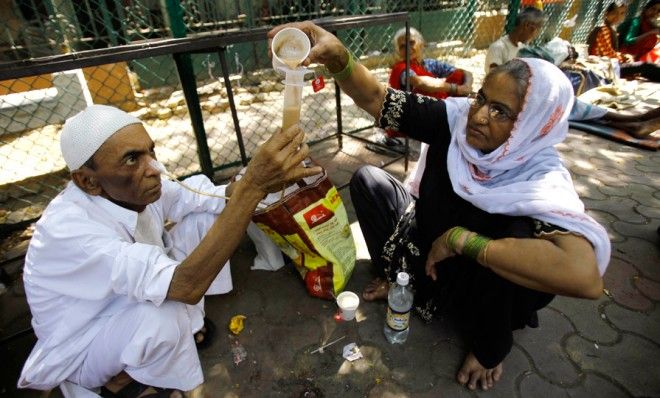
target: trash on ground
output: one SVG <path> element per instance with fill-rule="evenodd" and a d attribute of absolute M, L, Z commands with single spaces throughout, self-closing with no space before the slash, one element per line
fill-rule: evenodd
<path fill-rule="evenodd" d="M 310 354 L 314 354 L 314 353 L 318 352 L 322 354 L 323 353 L 325 348 L 330 346 L 330 345 L 334 344 L 339 341 L 346 337 L 347 336 L 343 336 L 339 338 L 338 338 L 331 342 L 321 346 L 315 350 L 310 352 Z"/>
<path fill-rule="evenodd" d="M 238 335 L 244 328 L 244 321 L 247 317 L 243 315 L 237 315 L 232 317 L 229 324 L 229 328 L 231 332 L 235 335 Z"/>
<path fill-rule="evenodd" d="M 238 339 L 230 335 L 230 340 L 232 345 L 232 349 L 231 347 L 233 361 L 236 366 L 246 359 L 248 355 L 247 350 L 243 347 Z"/>
<path fill-rule="evenodd" d="M 346 345 L 345 345 L 343 349 L 343 357 L 349 361 L 354 361 L 358 359 L 363 358 L 363 356 L 359 348 L 356 343 L 351 343 Z"/>

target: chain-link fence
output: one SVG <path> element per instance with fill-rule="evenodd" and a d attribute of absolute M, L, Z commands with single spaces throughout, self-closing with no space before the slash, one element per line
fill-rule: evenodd
<path fill-rule="evenodd" d="M 518 9 L 535 1 L 423 0 L 0 0 L 0 200 L 0 233 L 37 218 L 46 204 L 64 185 L 69 177 L 59 150 L 59 134 L 64 121 L 91 103 L 113 104 L 140 117 L 156 142 L 160 159 L 177 177 L 202 172 L 210 175 L 220 171 L 220 178 L 228 177 L 230 168 L 243 165 L 257 146 L 280 127 L 282 79 L 272 70 L 264 38 L 267 26 L 304 19 L 362 15 L 364 22 L 387 13 L 406 11 L 411 25 L 422 31 L 427 41 L 426 57 L 442 57 L 458 63 L 465 58 L 483 59 L 483 49 L 503 34 L 507 20 L 514 18 Z M 312 142 L 336 135 L 337 131 L 354 132 L 370 128 L 374 121 L 343 94 L 336 98 L 333 81 L 326 76 L 326 88 L 314 94 L 310 85 L 305 86 L 302 124 Z M 394 62 L 393 34 L 404 25 L 401 19 L 394 22 L 370 24 L 336 31 L 342 40 L 382 82 L 387 82 L 390 65 Z M 548 20 L 541 37 L 560 35 L 577 43 L 584 42 L 590 30 L 599 23 L 609 1 L 565 0 L 545 0 L 544 5 Z M 221 48 L 172 52 L 165 49 L 152 56 L 120 56 L 97 62 L 106 55 L 144 49 L 170 38 L 203 39 L 207 37 L 236 37 L 235 41 L 225 42 Z M 7 73 L 37 62 L 46 73 L 21 74 L 18 79 Z M 52 67 L 81 58 L 75 68 Z M 632 14 L 646 0 L 637 0 L 629 7 Z M 562 23 L 575 16 L 575 27 L 564 27 Z M 310 80 L 324 72 L 318 67 L 306 79 Z M 260 32 L 260 37 L 250 36 L 249 32 Z"/>

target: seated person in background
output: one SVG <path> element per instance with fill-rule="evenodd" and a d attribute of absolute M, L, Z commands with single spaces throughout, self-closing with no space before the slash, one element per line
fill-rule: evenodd
<path fill-rule="evenodd" d="M 625 63 L 634 61 L 633 57 L 627 54 L 622 53 L 618 51 L 618 35 L 615 26 L 621 23 L 625 17 L 627 9 L 627 5 L 617 0 L 608 5 L 605 11 L 603 25 L 595 27 L 588 36 L 587 42 L 589 55 L 608 57 L 617 59 L 621 63 Z"/>
<path fill-rule="evenodd" d="M 431 58 L 423 58 L 423 51 L 426 44 L 423 35 L 416 29 L 411 27 L 409 40 L 410 62 L 409 80 L 412 92 L 421 94 L 441 99 L 451 96 L 466 96 L 471 92 L 473 79 L 472 75 L 469 71 L 458 69 L 447 63 Z M 406 86 L 406 41 L 405 28 L 400 28 L 393 37 L 393 43 L 398 60 L 392 67 L 389 79 L 389 85 L 394 88 L 404 90 Z M 378 142 L 392 148 L 403 150 L 404 146 L 403 142 L 397 138 L 403 136 L 397 132 L 387 130 L 384 135 Z M 369 150 L 379 151 L 379 147 L 372 145 L 366 145 Z"/>
<path fill-rule="evenodd" d="M 641 14 L 634 18 L 626 20 L 618 27 L 620 51 L 632 55 L 634 59 L 649 62 L 655 62 L 659 61 L 657 50 L 654 50 L 658 42 L 658 36 L 659 32 L 656 20 L 660 11 L 660 0 L 650 0 L 643 8 Z"/>
<path fill-rule="evenodd" d="M 318 167 L 306 168 L 299 166 L 308 153 L 303 133 L 298 127 L 276 133 L 257 150 L 241 180 L 228 186 L 216 186 L 204 175 L 191 177 L 185 182 L 198 191 L 230 197 L 228 201 L 190 191 L 173 182 L 161 179 L 153 142 L 140 120 L 124 111 L 106 105 L 93 105 L 66 121 L 61 134 L 61 150 L 73 180 L 48 206 L 36 226 L 25 260 L 24 283 L 37 342 L 24 366 L 17 386 L 22 388 L 51 389 L 66 381 L 91 389 L 100 387 L 104 396 L 136 397 L 145 395 L 182 397 L 182 391 L 191 390 L 204 381 L 193 333 L 203 328 L 203 295 L 228 292 L 232 287 L 229 259 L 243 237 L 257 204 L 270 192 L 277 191 L 284 184 L 322 171 Z M 168 220 L 177 223 L 170 231 L 163 227 Z"/>
<path fill-rule="evenodd" d="M 436 59 L 423 59 L 423 50 L 426 42 L 420 32 L 414 28 L 410 28 L 410 38 L 409 42 L 410 54 L 410 85 L 413 92 L 441 99 L 451 96 L 467 96 L 472 90 L 473 77 L 469 71 L 458 69 L 451 65 Z M 389 79 L 389 86 L 398 89 L 406 89 L 406 76 L 405 71 L 406 67 L 405 54 L 406 49 L 405 36 L 405 28 L 401 28 L 394 36 L 393 40 L 399 59 L 392 67 Z"/>
<path fill-rule="evenodd" d="M 632 55 L 623 53 L 618 51 L 618 36 L 614 27 L 622 22 L 625 17 L 627 9 L 627 4 L 615 0 L 614 2 L 610 3 L 606 9 L 604 16 L 604 25 L 595 28 L 589 35 L 587 40 L 589 47 L 588 51 L 590 55 L 612 58 L 618 60 L 620 64 L 620 76 L 623 78 L 633 78 L 639 75 L 653 82 L 660 82 L 660 67 L 652 63 L 640 62 L 634 62 L 634 58 Z"/>
<path fill-rule="evenodd" d="M 526 44 L 531 42 L 538 34 L 545 20 L 545 18 L 542 11 L 534 7 L 525 7 L 517 16 L 515 25 L 512 31 L 491 44 L 488 49 L 485 62 L 485 72 L 488 73 L 491 68 L 505 63 L 516 57 L 519 50 Z"/>
<path fill-rule="evenodd" d="M 553 63 L 568 77 L 574 89 L 574 94 L 577 96 L 591 89 L 611 82 L 596 73 L 577 60 L 577 54 L 569 42 L 556 38 L 542 46 L 527 46 L 519 51 L 518 56 L 528 58 L 540 58 Z M 588 120 L 594 123 L 603 124 L 623 130 L 638 138 L 644 138 L 660 128 L 660 107 L 639 115 L 627 115 L 599 106 L 586 103 L 576 98 L 568 120 L 575 121 L 584 121 Z"/>

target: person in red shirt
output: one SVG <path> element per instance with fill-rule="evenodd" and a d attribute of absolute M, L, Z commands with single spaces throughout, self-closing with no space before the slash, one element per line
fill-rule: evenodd
<path fill-rule="evenodd" d="M 410 53 L 409 84 L 412 92 L 440 99 L 446 98 L 450 96 L 466 96 L 471 93 L 473 78 L 470 72 L 453 66 L 433 58 L 423 58 L 423 51 L 426 43 L 421 33 L 416 28 L 410 28 L 409 40 L 408 44 Z M 396 89 L 406 89 L 406 41 L 405 28 L 400 28 L 393 37 L 393 43 L 398 60 L 392 67 L 389 78 L 389 85 Z M 378 144 L 386 146 L 400 152 L 405 150 L 404 142 L 396 137 L 402 137 L 402 133 L 386 130 L 385 134 L 377 140 Z M 381 147 L 368 143 L 367 148 L 376 152 L 381 152 Z"/>
<path fill-rule="evenodd" d="M 622 53 L 618 51 L 618 34 L 614 27 L 622 22 L 625 17 L 628 6 L 622 3 L 613 2 L 606 8 L 604 19 L 604 25 L 595 28 L 590 34 L 588 38 L 588 42 L 589 46 L 588 51 L 589 55 L 601 56 L 618 59 L 622 63 L 630 62 L 634 61 L 633 57 L 627 54 Z"/>
<path fill-rule="evenodd" d="M 657 48 L 659 30 L 656 24 L 656 20 L 660 11 L 660 0 L 650 0 L 643 8 L 640 16 L 625 21 L 618 27 L 620 47 L 622 52 L 633 55 L 636 60 L 648 62 L 656 62 L 660 60 L 659 51 Z"/>
<path fill-rule="evenodd" d="M 589 50 L 590 55 L 613 58 L 618 60 L 620 64 L 620 76 L 623 78 L 633 78 L 640 76 L 654 82 L 660 82 L 660 68 L 656 64 L 645 62 L 634 62 L 634 56 L 620 52 L 618 46 L 619 41 L 617 31 L 613 28 L 622 22 L 625 17 L 627 9 L 627 5 L 615 1 L 606 8 L 604 20 L 605 24 L 594 29 L 590 34 L 588 38 Z"/>

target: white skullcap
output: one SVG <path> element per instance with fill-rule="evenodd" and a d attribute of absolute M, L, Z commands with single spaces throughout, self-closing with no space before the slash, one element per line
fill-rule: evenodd
<path fill-rule="evenodd" d="M 143 123 L 138 118 L 112 106 L 93 104 L 66 121 L 62 130 L 60 141 L 61 151 L 65 161 L 70 170 L 75 170 L 79 168 L 94 155 L 101 145 L 117 131 L 129 125 Z"/>

